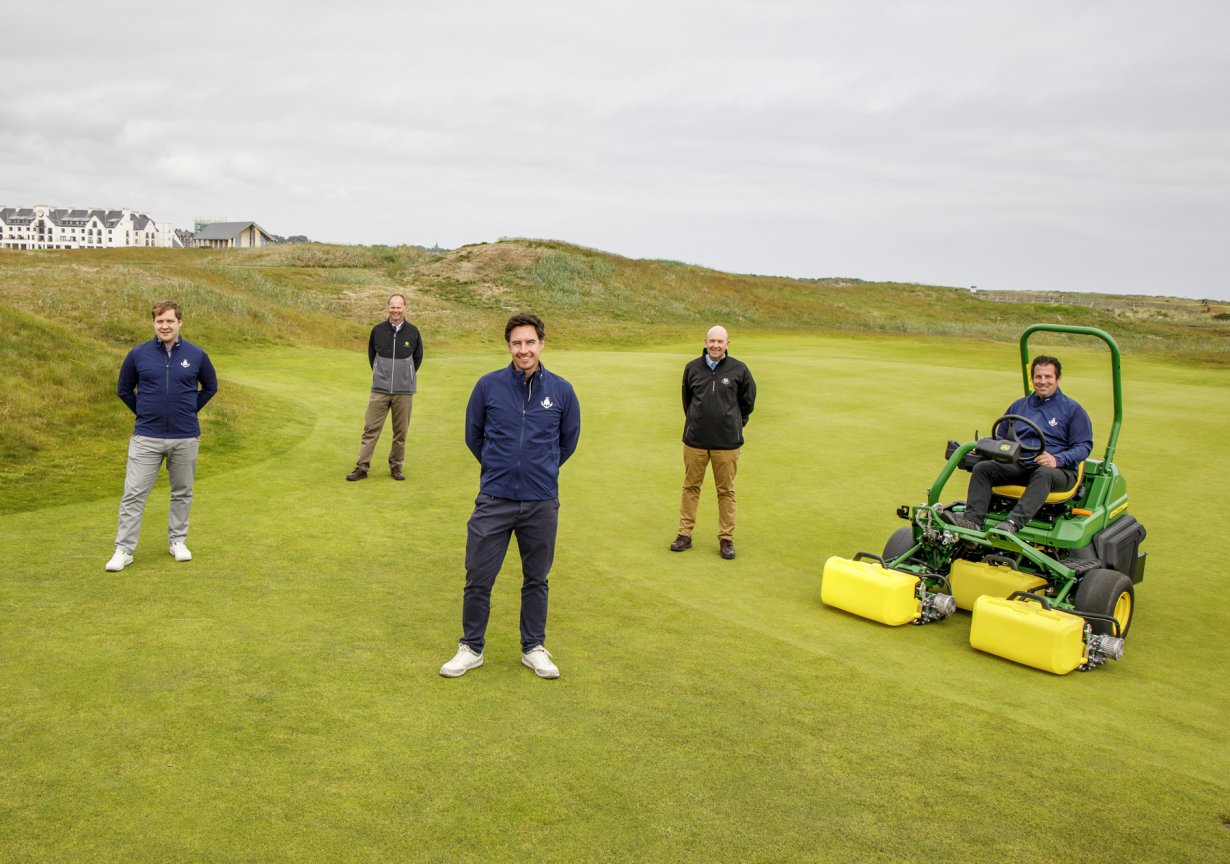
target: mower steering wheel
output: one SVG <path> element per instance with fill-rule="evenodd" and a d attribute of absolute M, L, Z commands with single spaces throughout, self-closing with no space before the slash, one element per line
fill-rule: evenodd
<path fill-rule="evenodd" d="M 991 435 L 995 437 L 1002 437 L 1020 444 L 1020 457 L 1033 459 L 1045 451 L 1046 441 L 1044 432 L 1036 422 L 1025 416 L 1014 414 L 1005 414 L 995 420 L 991 428 Z M 1027 426 L 1037 437 L 1040 443 L 1038 447 L 1029 447 L 1021 442 L 1017 428 L 1018 423 Z M 1001 425 L 1007 426 L 1003 436 L 998 433 Z"/>

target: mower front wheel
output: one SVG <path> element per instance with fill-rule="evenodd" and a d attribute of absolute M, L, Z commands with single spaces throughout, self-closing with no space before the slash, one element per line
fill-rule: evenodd
<path fill-rule="evenodd" d="M 1110 569 L 1098 568 L 1091 570 L 1083 576 L 1075 594 L 1075 607 L 1080 611 L 1112 616 L 1119 622 L 1121 630 L 1115 635 L 1111 622 L 1094 619 L 1090 621 L 1093 633 L 1126 637 L 1134 613 L 1134 589 L 1130 578 L 1121 572 Z"/>
<path fill-rule="evenodd" d="M 895 560 L 909 551 L 915 544 L 913 537 L 913 528 L 906 526 L 898 529 L 891 535 L 884 547 L 883 558 L 886 564 Z"/>

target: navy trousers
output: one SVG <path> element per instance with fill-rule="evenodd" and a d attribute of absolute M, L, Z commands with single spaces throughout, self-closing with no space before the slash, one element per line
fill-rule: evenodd
<path fill-rule="evenodd" d="M 1071 488 L 1076 482 L 1076 473 L 1067 469 L 1040 467 L 1024 467 L 1017 465 L 1002 464 L 987 460 L 974 465 L 968 489 L 966 508 L 966 517 L 981 524 L 985 518 L 992 496 L 992 487 L 999 485 L 1025 485 L 1025 491 L 1007 516 L 1019 529 L 1036 514 L 1052 491 Z"/>
<path fill-rule="evenodd" d="M 490 610 L 490 594 L 505 558 L 511 536 L 515 533 L 522 563 L 523 581 L 521 595 L 520 625 L 521 647 L 525 651 L 544 643 L 548 606 L 548 577 L 553 561 L 558 521 L 559 500 L 521 501 L 498 498 L 480 492 L 467 526 L 466 565 L 467 572 L 463 603 L 463 635 L 460 641 L 479 653 L 483 651 Z"/>

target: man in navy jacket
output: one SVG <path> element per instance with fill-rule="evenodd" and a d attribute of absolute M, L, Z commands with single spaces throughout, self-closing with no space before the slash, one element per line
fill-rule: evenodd
<path fill-rule="evenodd" d="M 1045 434 L 1045 442 L 1040 442 L 1027 425 L 1017 424 L 1016 431 L 1022 445 L 1028 448 L 1045 447 L 1038 455 L 1020 460 L 1020 464 L 1001 464 L 987 459 L 974 465 L 968 489 L 965 513 L 954 518 L 963 527 L 982 530 L 995 485 L 1023 485 L 1026 489 L 997 530 L 1016 533 L 1036 514 L 1052 491 L 1071 488 L 1077 483 L 1077 470 L 1092 451 L 1093 436 L 1091 421 L 1085 409 L 1060 391 L 1061 363 L 1056 357 L 1041 355 L 1033 359 L 1030 367 L 1033 393 L 1014 402 L 1005 413 L 1020 415 L 1034 421 Z"/>
<path fill-rule="evenodd" d="M 138 539 L 145 503 L 165 458 L 171 490 L 168 530 L 169 550 L 177 562 L 190 561 L 192 556 L 185 545 L 200 436 L 197 414 L 219 389 L 215 371 L 205 351 L 181 339 L 182 309 L 175 301 L 161 300 L 152 309 L 154 338 L 133 348 L 122 363 L 117 384 L 117 395 L 137 417 L 129 444 L 124 490 L 120 505 L 114 556 L 104 565 L 107 571 L 118 572 L 132 562 Z"/>
<path fill-rule="evenodd" d="M 454 678 L 482 665 L 491 591 L 506 554 L 511 535 L 515 532 L 522 562 L 523 577 L 520 623 L 522 663 L 544 678 L 557 678 L 560 673 L 544 646 L 548 603 L 548 574 L 552 566 L 558 519 L 558 478 L 560 466 L 576 451 L 580 431 L 580 408 L 571 384 L 542 367 L 539 356 L 545 344 L 545 325 L 535 315 L 517 314 L 508 320 L 504 334 L 512 360 L 508 367 L 483 375 L 475 385 L 466 410 L 465 441 L 481 466 L 480 490 L 467 527 L 466 580 L 463 598 L 463 632 L 456 655 L 441 667 L 440 675 Z"/>

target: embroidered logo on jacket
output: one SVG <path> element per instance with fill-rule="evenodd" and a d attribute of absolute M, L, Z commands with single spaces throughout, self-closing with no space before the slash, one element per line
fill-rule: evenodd
<path fill-rule="evenodd" d="M 1049 418 L 1048 425 L 1052 427 L 1057 427 L 1059 424 L 1058 418 Z"/>
<path fill-rule="evenodd" d="M 541 403 L 542 407 L 547 409 L 552 408 L 553 404 L 549 396 L 548 396 L 543 399 Z"/>
<path fill-rule="evenodd" d="M 723 378 L 722 381 L 723 385 L 724 385 L 728 386 L 730 383 L 730 379 L 728 378 Z"/>
<path fill-rule="evenodd" d="M 185 360 L 182 360 L 180 365 L 184 368 L 188 368 L 190 367 L 190 363 L 187 359 L 183 359 Z"/>

